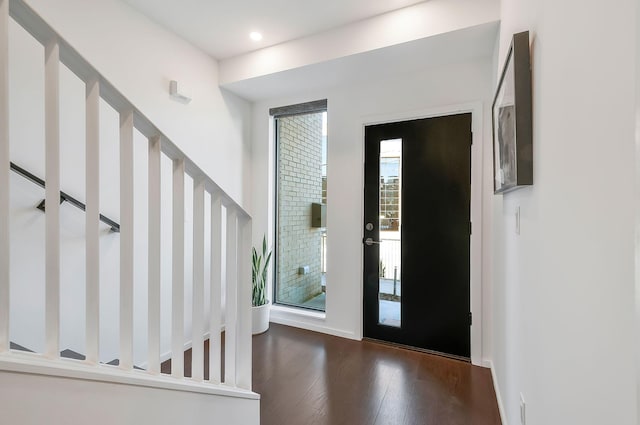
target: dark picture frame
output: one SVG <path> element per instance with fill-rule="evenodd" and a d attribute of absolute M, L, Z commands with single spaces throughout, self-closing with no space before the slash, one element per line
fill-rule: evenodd
<path fill-rule="evenodd" d="M 504 193 L 533 184 L 532 114 L 532 95 L 529 32 L 525 31 L 514 35 L 508 52 L 492 105 L 493 141 L 493 164 L 494 194 Z"/>

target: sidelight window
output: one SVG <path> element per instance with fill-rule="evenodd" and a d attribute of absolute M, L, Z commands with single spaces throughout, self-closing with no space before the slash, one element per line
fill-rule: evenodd
<path fill-rule="evenodd" d="M 327 184 L 327 122 L 326 101 L 305 104 L 271 110 L 275 120 L 276 138 L 276 234 L 274 295 L 275 303 L 323 311 L 325 310 L 326 278 L 326 247 L 327 238 L 325 218 L 326 214 Z"/>

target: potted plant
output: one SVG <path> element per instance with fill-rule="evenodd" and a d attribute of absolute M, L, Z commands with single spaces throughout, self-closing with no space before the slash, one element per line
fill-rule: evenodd
<path fill-rule="evenodd" d="M 266 287 L 268 266 L 270 261 L 272 252 L 267 250 L 266 236 L 263 236 L 262 251 L 259 255 L 254 246 L 252 249 L 252 331 L 253 335 L 262 333 L 268 330 L 269 326 L 269 309 L 270 305 L 269 301 L 266 297 Z"/>

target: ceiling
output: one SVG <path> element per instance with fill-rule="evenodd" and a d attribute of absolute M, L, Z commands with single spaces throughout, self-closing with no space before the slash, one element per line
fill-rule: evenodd
<path fill-rule="evenodd" d="M 123 0 L 167 29 L 181 36 L 217 59 L 224 59 L 291 40 L 307 36 L 422 2 L 422 0 L 228 0 Z M 252 31 L 260 31 L 264 37 L 260 42 L 251 41 L 248 34 Z"/>
<path fill-rule="evenodd" d="M 223 87 L 249 100 L 256 101 L 272 98 L 277 98 L 353 84 L 361 84 L 411 73 L 455 63 L 463 62 L 479 58 L 490 58 L 493 54 L 495 43 L 499 29 L 499 24 L 494 22 L 400 44 L 328 61 L 227 84 Z"/>

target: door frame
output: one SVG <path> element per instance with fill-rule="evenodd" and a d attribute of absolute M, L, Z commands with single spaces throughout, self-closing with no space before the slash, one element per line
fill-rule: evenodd
<path fill-rule="evenodd" d="M 359 123 L 360 138 L 362 145 L 362 170 L 360 186 L 364 194 L 364 178 L 365 126 L 427 118 L 431 118 L 456 114 L 471 113 L 472 117 L 471 176 L 471 200 L 470 217 L 472 224 L 472 233 L 470 239 L 470 305 L 473 318 L 470 332 L 471 336 L 471 361 L 473 365 L 483 366 L 483 345 L 482 264 L 482 218 L 483 168 L 484 112 L 484 107 L 482 101 L 451 105 L 441 107 L 362 117 Z M 360 302 L 358 307 L 359 315 L 359 339 L 363 339 L 364 331 L 364 281 L 363 274 L 360 272 Z M 364 244 L 360 245 L 360 270 L 363 270 Z M 364 198 L 361 194 L 360 205 L 360 216 L 364 217 Z M 361 234 L 361 241 L 364 236 L 364 225 L 362 221 L 360 230 Z"/>

